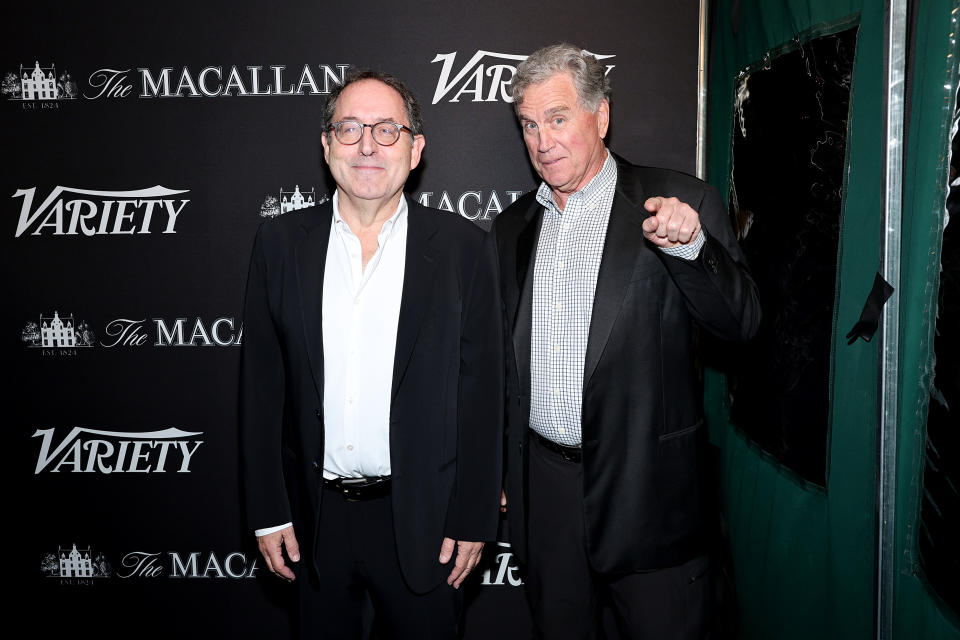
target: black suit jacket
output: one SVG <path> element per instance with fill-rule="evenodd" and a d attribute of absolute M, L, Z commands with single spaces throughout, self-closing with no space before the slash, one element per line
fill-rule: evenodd
<path fill-rule="evenodd" d="M 694 363 L 694 322 L 724 339 L 746 339 L 754 333 L 761 319 L 757 293 L 716 190 L 697 179 L 670 170 L 636 167 L 617 157 L 618 177 L 595 293 L 585 361 L 582 410 L 584 509 L 589 558 L 595 570 L 606 575 L 675 566 L 703 551 L 699 476 L 701 449 L 701 399 Z M 507 344 L 507 489 L 512 545 L 521 561 L 526 558 L 525 483 L 531 381 L 530 372 L 533 270 L 543 208 L 532 192 L 522 197 L 495 220 L 508 339 Z M 644 239 L 641 224 L 650 215 L 642 207 L 646 199 L 655 195 L 679 198 L 698 211 L 707 240 L 697 260 L 689 261 L 669 256 Z"/>
<path fill-rule="evenodd" d="M 395 353 L 390 418 L 392 497 L 396 542 L 404 578 L 414 591 L 425 592 L 439 584 L 451 570 L 437 561 L 443 537 L 474 541 L 492 540 L 496 536 L 502 447 L 503 386 L 502 327 L 495 252 L 491 236 L 458 216 L 428 209 L 408 199 L 409 211 L 403 287 Z M 253 248 L 244 309 L 244 334 L 241 359 L 241 429 L 242 465 L 249 524 L 253 529 L 293 522 L 300 545 L 313 550 L 321 500 L 324 447 L 322 297 L 326 255 L 332 220 L 331 202 L 287 214 L 260 226 Z"/>

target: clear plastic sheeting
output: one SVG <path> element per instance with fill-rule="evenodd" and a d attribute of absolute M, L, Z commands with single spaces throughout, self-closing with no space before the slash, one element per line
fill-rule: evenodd
<path fill-rule="evenodd" d="M 731 217 L 759 288 L 764 319 L 757 337 L 741 352 L 730 377 L 731 421 L 777 460 L 810 482 L 825 486 L 830 403 L 831 351 L 851 81 L 858 28 L 853 28 L 809 40 L 741 74 L 736 92 L 733 133 L 733 165 L 730 194 Z"/>
<path fill-rule="evenodd" d="M 957 223 L 960 218 L 960 139 L 957 135 L 957 121 L 954 117 L 949 187 L 945 212 L 934 351 L 931 365 L 933 369 L 927 425 L 926 448 L 918 541 L 919 561 L 924 574 L 934 590 L 954 612 L 960 615 L 960 551 L 957 546 L 960 539 L 960 229 Z"/>

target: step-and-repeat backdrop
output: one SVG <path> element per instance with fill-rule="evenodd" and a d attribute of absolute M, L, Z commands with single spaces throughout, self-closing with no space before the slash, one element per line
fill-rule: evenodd
<path fill-rule="evenodd" d="M 39 637 L 76 633 L 105 637 L 233 635 L 252 638 L 283 637 L 290 625 L 288 606 L 294 589 L 266 573 L 242 517 L 237 450 L 237 364 L 243 336 L 241 308 L 249 251 L 256 228 L 263 220 L 324 201 L 333 193 L 320 151 L 320 112 L 326 96 L 351 65 L 393 72 L 410 85 L 424 105 L 425 159 L 406 187 L 418 201 L 487 226 L 503 208 L 536 185 L 505 88 L 520 60 L 539 46 L 567 39 L 601 57 L 613 83 L 611 147 L 635 162 L 694 172 L 699 2 L 428 2 L 217 2 L 114 3 L 37 2 L 8 4 L 0 60 L 4 170 L 0 176 L 3 303 L 4 435 L 4 581 L 15 594 L 10 614 L 35 628 Z M 524 638 L 529 629 L 520 573 L 504 535 L 488 546 L 484 568 L 468 587 L 466 638 Z"/>

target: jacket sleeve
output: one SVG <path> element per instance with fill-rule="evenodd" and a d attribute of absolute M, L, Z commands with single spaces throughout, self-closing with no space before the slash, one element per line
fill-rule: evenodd
<path fill-rule="evenodd" d="M 696 260 L 689 260 L 660 253 L 667 268 L 685 298 L 688 309 L 697 322 L 713 334 L 723 339 L 735 341 L 749 340 L 756 332 L 760 324 L 761 312 L 757 289 L 735 237 L 718 193 L 713 187 L 704 184 L 704 196 L 698 204 L 690 203 L 698 212 L 706 241 Z"/>
<path fill-rule="evenodd" d="M 249 268 L 243 312 L 243 338 L 241 349 L 239 402 L 241 467 L 249 529 L 259 529 L 278 525 L 292 520 L 284 479 L 281 456 L 281 439 L 285 385 L 282 352 L 271 309 L 268 281 L 268 269 L 263 238 L 265 226 L 261 225 L 255 240 Z"/>
<path fill-rule="evenodd" d="M 501 485 L 501 473 L 504 394 L 504 365 L 501 299 L 499 289 L 498 266 L 493 234 L 487 232 L 470 276 L 461 319 L 460 354 L 460 376 L 458 388 L 458 422 L 456 482 L 447 515 L 444 535 L 456 540 L 483 541 L 495 539 L 499 520 L 499 497 Z"/>

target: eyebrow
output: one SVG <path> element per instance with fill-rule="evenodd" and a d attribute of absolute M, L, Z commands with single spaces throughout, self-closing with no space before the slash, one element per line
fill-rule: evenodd
<path fill-rule="evenodd" d="M 381 122 L 392 122 L 402 124 L 399 120 L 394 117 L 390 116 L 374 116 L 373 124 Z M 360 122 L 363 122 L 363 119 L 358 116 L 350 115 L 344 115 L 337 120 L 340 121 L 344 121 L 348 120 Z"/>

